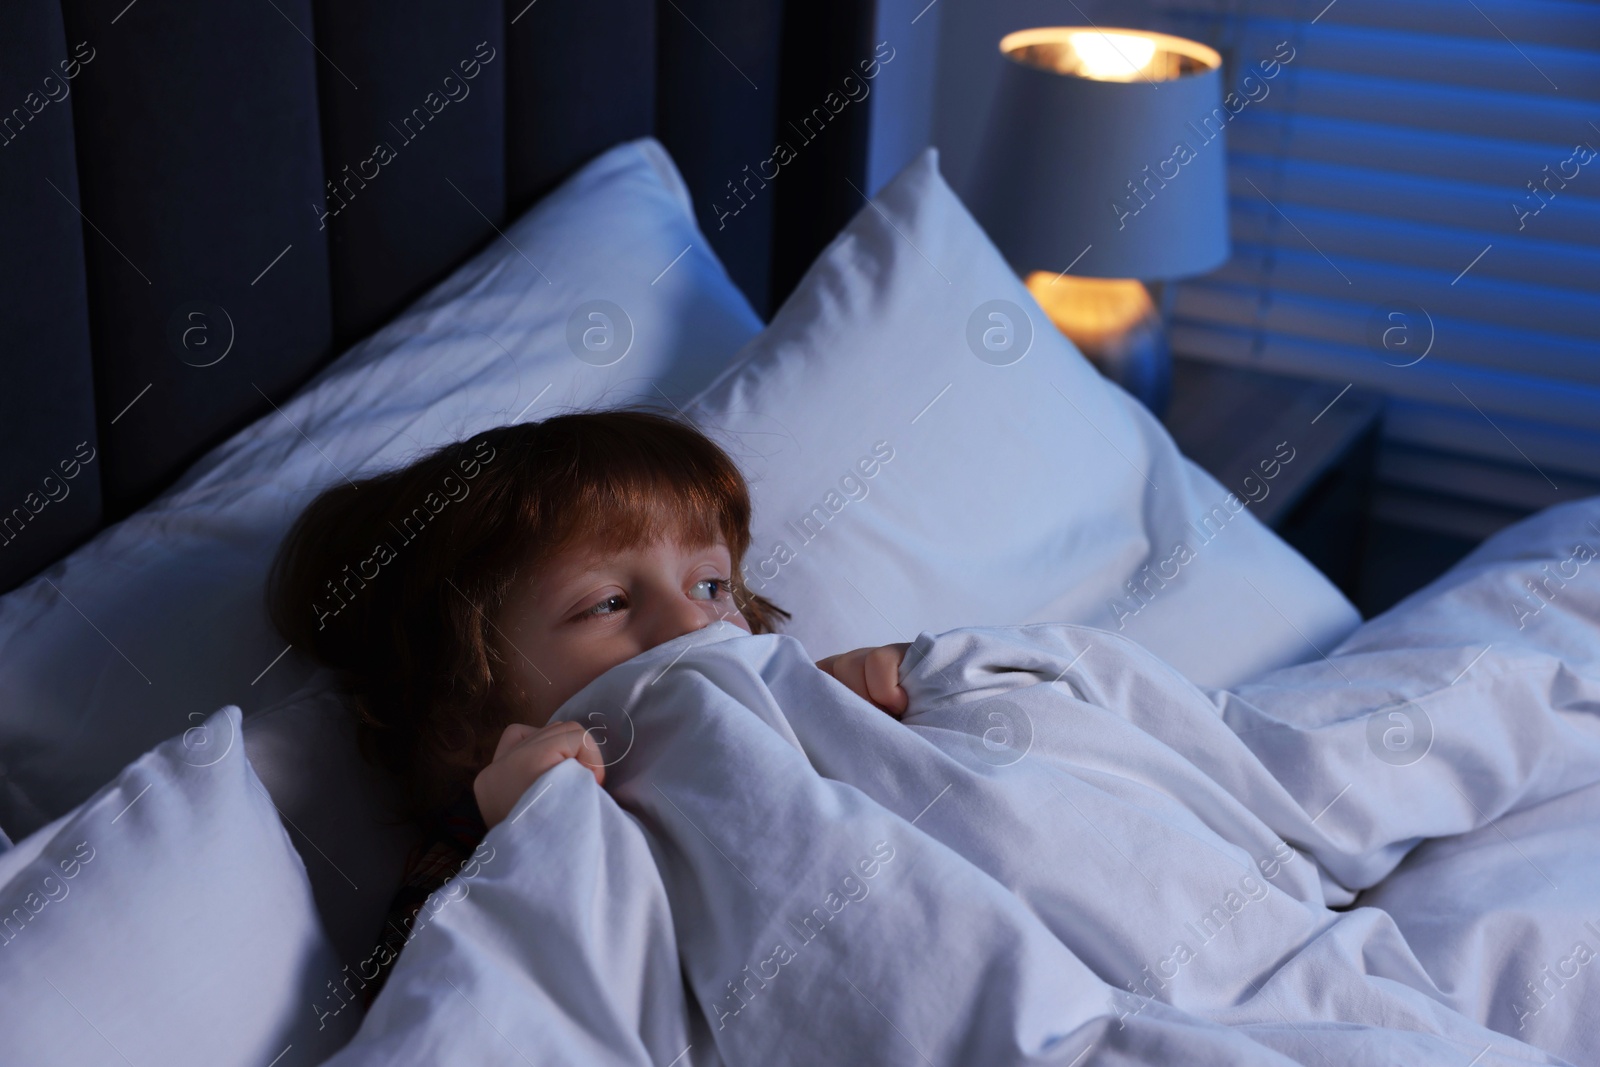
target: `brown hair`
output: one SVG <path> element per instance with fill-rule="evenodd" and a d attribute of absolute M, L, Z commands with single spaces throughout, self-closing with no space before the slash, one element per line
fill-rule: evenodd
<path fill-rule="evenodd" d="M 268 609 L 283 638 L 337 674 L 356 715 L 361 749 L 367 760 L 392 771 L 407 788 L 405 817 L 420 818 L 469 784 L 512 719 L 504 688 L 510 674 L 493 641 L 491 619 L 518 580 L 563 550 L 579 545 L 601 551 L 625 548 L 674 532 L 693 544 L 710 544 L 720 534 L 732 555 L 731 593 L 753 633 L 771 633 L 788 613 L 744 587 L 740 566 L 751 537 L 749 488 L 729 456 L 695 428 L 666 414 L 637 408 L 560 415 L 535 423 L 498 427 L 437 450 L 397 470 L 325 490 L 301 513 L 280 548 L 268 579 Z"/>

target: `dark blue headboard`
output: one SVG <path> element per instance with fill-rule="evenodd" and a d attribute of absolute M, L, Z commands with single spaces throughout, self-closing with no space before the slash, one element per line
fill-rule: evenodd
<path fill-rule="evenodd" d="M 17 0 L 0 35 L 0 488 L 0 591 L 17 585 L 102 527 L 145 504 L 206 450 L 260 414 L 496 236 L 495 231 L 592 155 L 623 139 L 654 133 L 674 155 L 692 191 L 703 230 L 758 310 L 769 312 L 853 209 L 849 184 L 865 187 L 866 113 L 849 113 L 734 224 L 719 228 L 716 208 L 747 167 L 770 156 L 786 108 L 799 110 L 870 48 L 871 0 L 738 0 L 65 0 Z M 226 360 L 203 365 L 231 339 Z"/>

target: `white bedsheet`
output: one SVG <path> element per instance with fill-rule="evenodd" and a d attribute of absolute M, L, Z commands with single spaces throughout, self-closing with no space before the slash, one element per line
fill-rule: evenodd
<path fill-rule="evenodd" d="M 1594 823 L 1600 779 L 1600 612 L 1568 611 L 1558 641 L 1502 627 L 1488 650 L 1459 609 L 1427 639 L 1387 618 L 1331 655 L 1231 693 L 1200 691 L 1158 658 L 1116 634 L 1060 623 L 921 634 L 907 659 L 911 711 L 897 723 L 818 671 L 792 637 L 748 636 L 725 622 L 665 644 L 602 675 L 557 714 L 601 729 L 610 765 L 604 790 L 571 761 L 546 774 L 484 842 L 493 855 L 443 890 L 439 911 L 407 948 L 356 1038 L 334 1064 L 573 1062 L 635 1064 L 913 1063 L 1482 1064 L 1600 1061 L 1600 1030 L 1570 1024 L 1597 967 L 1586 968 L 1520 1032 L 1478 987 L 1495 984 L 1494 961 L 1552 947 L 1568 956 L 1565 922 L 1600 909 Z M 1349 901 L 1390 874 L 1422 838 L 1507 839 L 1548 840 L 1534 861 L 1556 866 L 1564 835 L 1584 838 L 1553 878 L 1571 877 L 1573 897 L 1551 913 L 1499 882 L 1437 876 L 1410 862 L 1395 876 L 1403 918 Z M 1428 720 L 1427 748 L 1403 727 Z"/>
<path fill-rule="evenodd" d="M 1536 805 L 1518 804 L 1513 812 L 1467 834 L 1424 842 L 1392 873 L 1358 901 L 1388 910 L 1453 1007 L 1493 1027 L 1581 1063 L 1600 1062 L 1600 823 L 1600 787 L 1591 786 Z M 1547 510 L 1493 537 L 1439 581 L 1390 613 L 1367 624 L 1333 654 L 1346 667 L 1362 661 L 1376 674 L 1384 657 L 1406 657 L 1409 651 L 1468 645 L 1474 656 L 1489 649 L 1470 671 L 1475 675 L 1503 651 L 1515 650 L 1533 679 L 1543 673 L 1550 696 L 1572 710 L 1600 714 L 1588 690 L 1600 672 L 1600 497 Z M 1542 656 L 1558 659 L 1564 666 L 1554 674 L 1539 666 Z M 1454 729 L 1435 721 L 1436 732 Z"/>

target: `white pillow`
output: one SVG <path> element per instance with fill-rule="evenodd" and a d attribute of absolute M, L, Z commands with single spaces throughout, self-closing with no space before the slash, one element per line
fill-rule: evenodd
<path fill-rule="evenodd" d="M 341 357 L 295 397 L 209 453 L 164 496 L 0 600 L 0 822 L 12 836 L 26 835 L 79 802 L 136 755 L 183 725 L 188 715 L 234 702 L 249 711 L 280 701 L 300 687 L 311 668 L 272 631 L 263 606 L 264 576 L 284 531 L 312 496 L 327 484 L 399 465 L 419 452 L 495 425 L 543 418 L 564 407 L 686 397 L 711 379 L 761 324 L 696 228 L 681 179 L 659 143 L 646 139 L 619 146 L 598 157 L 524 215 L 497 240 L 395 320 Z"/>
<path fill-rule="evenodd" d="M 335 1010 L 345 974 L 321 927 L 304 868 L 243 749 L 239 709 L 226 706 L 138 759 L 80 807 L 0 856 L 0 1002 L 6 1006 L 6 1062 L 69 1065 L 124 1062 L 203 1067 L 224 1063 L 319 1064 L 350 1039 L 359 1023 L 359 1008 Z"/>
<path fill-rule="evenodd" d="M 1330 649 L 1359 623 L 1359 615 L 1333 585 L 1178 451 L 1162 426 L 1138 403 L 1102 377 L 1051 324 L 938 173 L 936 152 L 929 150 L 884 188 L 820 257 L 762 335 L 695 402 L 690 413 L 738 460 L 755 489 L 754 537 L 743 571 L 750 585 L 795 615 L 785 628 L 817 656 L 963 626 L 1069 621 L 1121 631 L 1161 655 L 1199 684 L 1223 686 Z M 1195 528 L 1218 507 L 1206 541 Z M 1135 600 L 1125 582 L 1149 583 Z"/>
<path fill-rule="evenodd" d="M 318 670 L 302 689 L 283 702 L 253 715 L 244 723 L 244 745 L 249 758 L 276 805 L 303 860 L 327 935 L 342 959 L 362 960 L 373 950 L 394 894 L 402 882 L 405 860 L 416 839 L 415 829 L 394 820 L 399 785 L 392 776 L 366 763 L 360 756 L 353 715 L 339 696 L 332 673 Z"/>

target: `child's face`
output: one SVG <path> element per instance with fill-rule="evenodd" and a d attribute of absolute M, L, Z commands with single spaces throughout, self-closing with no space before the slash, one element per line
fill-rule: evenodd
<path fill-rule="evenodd" d="M 732 570 L 731 554 L 724 543 L 695 547 L 670 539 L 603 555 L 577 550 L 555 556 L 516 589 L 493 621 L 501 654 L 506 656 L 520 691 L 527 696 L 516 720 L 537 727 L 543 727 L 562 704 L 600 674 L 650 648 L 723 619 L 749 631 L 749 625 L 734 605 L 729 582 Z"/>

